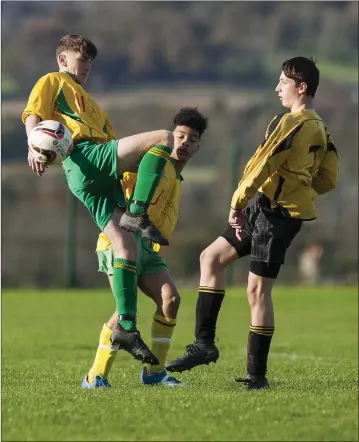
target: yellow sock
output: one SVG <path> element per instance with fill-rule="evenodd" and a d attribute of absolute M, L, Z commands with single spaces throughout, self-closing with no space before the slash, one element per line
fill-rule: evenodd
<path fill-rule="evenodd" d="M 96 354 L 95 360 L 93 365 L 89 372 L 88 377 L 88 382 L 90 383 L 95 381 L 96 376 L 100 376 L 107 379 L 118 350 L 117 348 L 112 346 L 110 339 L 113 330 L 104 323 L 100 336 L 99 341 L 99 345 Z"/>
<path fill-rule="evenodd" d="M 163 370 L 171 343 L 171 339 L 173 334 L 176 323 L 176 319 L 172 319 L 156 314 L 155 314 L 153 318 L 151 329 L 151 350 L 154 354 L 159 360 L 161 364 L 153 366 L 146 364 L 146 370 L 148 374 L 155 372 L 159 372 Z"/>

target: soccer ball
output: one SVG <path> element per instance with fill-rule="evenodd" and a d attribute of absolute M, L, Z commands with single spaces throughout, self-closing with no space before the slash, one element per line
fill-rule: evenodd
<path fill-rule="evenodd" d="M 52 120 L 46 120 L 40 122 L 32 129 L 28 138 L 28 142 L 29 148 L 35 160 L 48 165 L 61 163 L 66 158 L 73 148 L 73 142 L 71 134 L 67 127 L 60 122 Z"/>

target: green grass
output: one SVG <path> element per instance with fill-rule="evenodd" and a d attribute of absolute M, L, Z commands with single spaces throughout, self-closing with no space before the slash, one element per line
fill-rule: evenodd
<path fill-rule="evenodd" d="M 140 365 L 123 352 L 118 355 L 111 376 L 113 388 L 102 390 L 80 390 L 83 375 L 91 366 L 102 324 L 112 311 L 113 302 L 109 291 L 26 292 L 4 290 L 2 301 L 2 440 L 93 441 L 151 440 L 192 441 L 214 440 L 277 441 L 358 441 L 358 321 L 357 288 L 307 288 L 283 287 L 276 289 L 274 295 L 277 327 L 271 350 L 268 376 L 273 387 L 267 391 L 247 392 L 234 382 L 236 376 L 245 374 L 245 349 L 248 330 L 248 308 L 243 287 L 228 290 L 219 321 L 218 333 L 221 356 L 217 364 L 197 368 L 178 377 L 187 384 L 187 388 L 145 387 L 139 383 Z M 182 291 L 181 309 L 170 357 L 178 356 L 192 339 L 196 289 Z M 139 326 L 147 342 L 153 307 L 150 300 L 140 295 Z"/>

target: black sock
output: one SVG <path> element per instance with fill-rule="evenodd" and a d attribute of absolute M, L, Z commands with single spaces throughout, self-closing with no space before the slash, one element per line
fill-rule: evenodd
<path fill-rule="evenodd" d="M 218 315 L 226 291 L 209 287 L 201 286 L 200 285 L 196 308 L 196 322 L 195 333 L 196 341 L 199 341 L 209 343 L 214 343 L 216 326 Z"/>
<path fill-rule="evenodd" d="M 252 326 L 251 324 L 248 337 L 247 354 L 247 374 L 254 376 L 264 376 L 267 371 L 267 361 L 271 342 L 274 331 L 274 326 Z"/>

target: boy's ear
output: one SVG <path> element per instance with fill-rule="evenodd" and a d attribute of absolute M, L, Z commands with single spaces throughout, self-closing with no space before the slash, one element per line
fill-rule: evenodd
<path fill-rule="evenodd" d="M 300 83 L 299 88 L 299 92 L 304 93 L 307 89 L 308 87 L 306 83 L 305 82 L 301 82 L 303 83 Z"/>
<path fill-rule="evenodd" d="M 67 67 L 67 62 L 66 55 L 64 54 L 60 54 L 58 57 L 58 61 L 61 66 Z"/>

